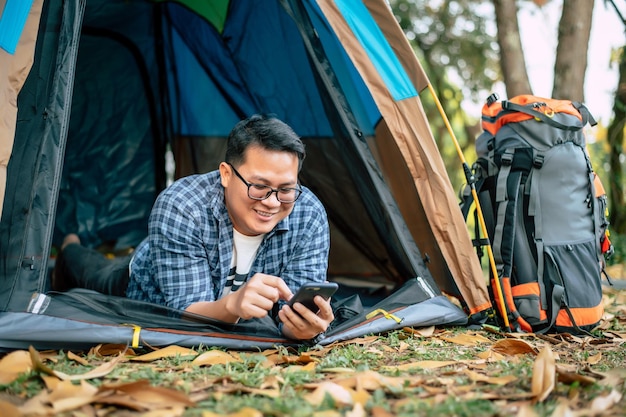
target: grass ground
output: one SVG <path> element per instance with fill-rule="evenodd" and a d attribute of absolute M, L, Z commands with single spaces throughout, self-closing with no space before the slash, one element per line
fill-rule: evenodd
<path fill-rule="evenodd" d="M 329 346 L 297 351 L 280 347 L 264 352 L 221 351 L 202 347 L 194 350 L 173 346 L 159 350 L 134 352 L 122 346 L 101 345 L 88 352 L 48 351 L 13 352 L 0 359 L 0 416 L 169 416 L 230 416 L 234 417 L 281 416 L 355 417 L 416 416 L 626 416 L 626 291 L 607 288 L 605 296 L 606 315 L 593 336 L 504 334 L 491 329 L 445 328 L 407 328 L 382 335 L 372 335 Z"/>

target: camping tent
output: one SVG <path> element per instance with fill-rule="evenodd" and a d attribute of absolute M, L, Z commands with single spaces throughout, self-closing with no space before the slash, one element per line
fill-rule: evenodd
<path fill-rule="evenodd" d="M 85 244 L 115 251 L 133 247 L 145 236 L 147 215 L 156 196 L 174 177 L 215 169 L 223 157 L 226 135 L 237 121 L 256 112 L 274 114 L 292 126 L 305 142 L 307 153 L 300 179 L 324 202 L 331 224 L 331 252 L 328 278 L 349 284 L 345 287 L 369 296 L 363 287 L 389 289 L 390 294 L 365 304 L 365 311 L 334 326 L 322 343 L 408 325 L 461 324 L 488 311 L 490 304 L 482 274 L 445 168 L 432 136 L 418 95 L 429 82 L 385 0 L 214 0 L 209 2 L 128 0 L 44 0 L 32 69 L 18 97 L 16 131 L 9 165 L 0 231 L 0 348 L 85 346 L 105 342 L 135 343 L 140 339 L 154 345 L 173 343 L 249 347 L 285 341 L 268 329 L 266 338 L 256 338 L 263 323 L 242 324 L 226 331 L 218 324 L 177 311 L 83 291 L 49 292 L 50 254 L 64 233 L 77 231 Z M 441 291 L 459 299 L 464 311 L 459 310 Z"/>

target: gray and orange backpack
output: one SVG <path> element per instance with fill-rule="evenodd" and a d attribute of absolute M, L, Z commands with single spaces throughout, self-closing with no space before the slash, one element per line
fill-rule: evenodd
<path fill-rule="evenodd" d="M 494 302 L 500 321 L 506 313 L 512 330 L 528 332 L 555 332 L 586 333 L 595 327 L 603 317 L 602 280 L 606 258 L 613 250 L 609 237 L 607 215 L 607 197 L 599 178 L 594 171 L 586 148 L 584 125 L 597 123 L 582 103 L 523 95 L 501 102 L 492 94 L 482 109 L 482 133 L 476 140 L 477 159 L 472 168 L 476 191 L 482 211 L 498 277 L 490 276 L 492 292 L 497 278 L 505 303 Z M 465 192 L 460 205 L 466 218 L 472 206 L 472 196 Z M 486 240 L 481 238 L 477 227 L 476 245 L 480 256 Z"/>

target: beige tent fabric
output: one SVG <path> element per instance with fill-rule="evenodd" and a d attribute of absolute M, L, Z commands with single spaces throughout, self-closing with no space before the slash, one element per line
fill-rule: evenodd
<path fill-rule="evenodd" d="M 34 0 L 24 28 L 13 56 L 0 47 L 0 103 L 3 103 L 0 107 L 0 213 L 2 213 L 4 198 L 6 189 L 7 167 L 11 153 L 15 134 L 17 113 L 17 97 L 33 64 L 33 58 L 43 0 Z M 0 11 L 4 10 L 6 0 L 0 0 Z"/>
<path fill-rule="evenodd" d="M 419 98 L 415 97 L 396 102 L 365 52 L 332 0 L 317 0 L 320 6 L 370 90 L 393 140 L 384 142 L 384 136 L 377 140 L 377 154 L 384 160 L 383 153 L 400 152 L 408 169 L 413 186 L 419 196 L 405 187 L 397 187 L 391 184 L 392 191 L 418 245 L 424 254 L 424 247 L 433 246 L 433 240 L 428 238 L 430 234 L 423 229 L 430 224 L 431 232 L 463 298 L 467 303 L 472 314 L 482 311 L 491 306 L 484 277 L 444 164 L 431 132 Z M 365 3 L 373 17 L 387 37 L 394 40 L 390 44 L 418 91 L 429 85 L 427 79 L 407 40 L 384 0 L 372 0 Z M 446 290 L 448 276 L 442 272 L 444 267 L 437 264 L 436 254 L 430 252 L 432 265 L 428 265 L 441 289 Z M 382 163 L 386 176 L 398 179 L 404 175 L 397 170 L 402 165 L 387 161 Z"/>

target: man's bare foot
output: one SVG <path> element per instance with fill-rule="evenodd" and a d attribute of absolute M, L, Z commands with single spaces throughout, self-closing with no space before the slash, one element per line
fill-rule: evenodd
<path fill-rule="evenodd" d="M 79 244 L 81 243 L 79 238 L 77 234 L 72 233 L 67 235 L 66 235 L 62 243 L 61 247 L 61 251 L 64 250 L 67 245 L 72 244 L 74 243 Z"/>

